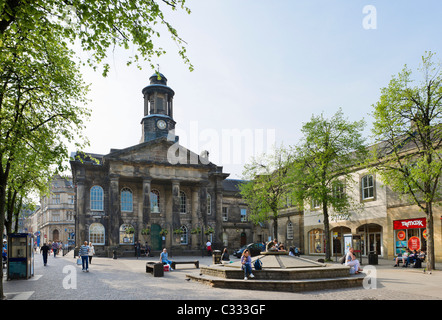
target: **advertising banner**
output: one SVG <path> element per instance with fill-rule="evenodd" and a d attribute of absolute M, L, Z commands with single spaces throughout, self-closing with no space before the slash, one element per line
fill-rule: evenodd
<path fill-rule="evenodd" d="M 415 219 L 399 220 L 393 221 L 393 229 L 395 230 L 408 229 L 422 228 L 426 228 L 426 218 L 417 218 L 419 219 Z"/>

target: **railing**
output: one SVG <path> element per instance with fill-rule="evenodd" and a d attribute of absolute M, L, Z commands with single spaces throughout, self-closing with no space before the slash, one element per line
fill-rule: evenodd
<path fill-rule="evenodd" d="M 63 246 L 62 251 L 62 255 L 64 256 L 69 253 L 69 252 L 75 248 L 75 245 L 70 245 L 68 246 Z"/>

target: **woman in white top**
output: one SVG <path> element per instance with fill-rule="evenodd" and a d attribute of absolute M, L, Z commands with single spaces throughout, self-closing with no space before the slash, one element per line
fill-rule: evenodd
<path fill-rule="evenodd" d="M 356 274 L 363 270 L 360 267 L 360 262 L 358 261 L 353 253 L 354 249 L 351 247 L 347 253 L 345 265 L 352 267 L 354 267 L 355 271 Z"/>
<path fill-rule="evenodd" d="M 91 264 L 92 258 L 95 253 L 94 248 L 94 247 L 90 241 L 89 244 L 89 250 L 88 254 L 89 258 L 89 264 Z"/>

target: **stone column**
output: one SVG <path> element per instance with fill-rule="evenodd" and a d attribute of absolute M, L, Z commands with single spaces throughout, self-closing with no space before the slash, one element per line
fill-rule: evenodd
<path fill-rule="evenodd" d="M 143 205 L 142 208 L 142 221 L 143 229 L 149 223 L 151 210 L 150 198 L 151 190 L 151 178 L 147 177 L 143 179 L 142 196 Z"/>
<path fill-rule="evenodd" d="M 207 189 L 208 183 L 203 181 L 200 185 L 199 194 L 199 213 L 201 220 L 205 227 L 208 225 L 207 208 Z"/>
<path fill-rule="evenodd" d="M 178 180 L 172 180 L 172 229 L 176 229 L 180 227 L 181 226 L 180 219 L 180 184 Z"/>
<path fill-rule="evenodd" d="M 214 242 L 223 244 L 222 237 L 222 228 L 223 222 L 222 217 L 223 197 L 223 193 L 219 188 L 216 192 L 216 196 L 215 213 L 215 229 Z"/>
<path fill-rule="evenodd" d="M 191 228 L 197 228 L 199 225 L 200 220 L 199 218 L 200 214 L 199 209 L 200 211 L 199 200 L 199 187 L 193 187 L 192 190 L 191 198 L 192 202 L 192 209 L 191 216 L 192 220 Z M 191 240 L 192 248 L 195 249 L 199 249 L 198 247 L 198 243 L 201 236 L 201 234 L 192 234 L 191 236 Z"/>
<path fill-rule="evenodd" d="M 76 186 L 76 195 L 77 199 L 76 204 L 76 231 L 75 238 L 76 246 L 80 247 L 85 239 L 86 241 L 85 235 L 86 237 L 85 216 L 85 187 L 84 180 L 82 179 L 77 181 Z"/>
<path fill-rule="evenodd" d="M 119 238 L 120 216 L 120 212 L 119 189 L 119 176 L 111 176 L 109 186 L 109 222 L 108 227 L 106 231 L 106 235 L 109 242 L 109 246 L 115 246 L 119 245 Z"/>

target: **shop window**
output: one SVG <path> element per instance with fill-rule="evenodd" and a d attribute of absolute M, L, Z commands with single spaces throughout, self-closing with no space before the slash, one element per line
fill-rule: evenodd
<path fill-rule="evenodd" d="M 309 252 L 310 254 L 321 253 L 325 253 L 325 245 L 324 234 L 322 229 L 314 229 L 309 232 Z"/>

